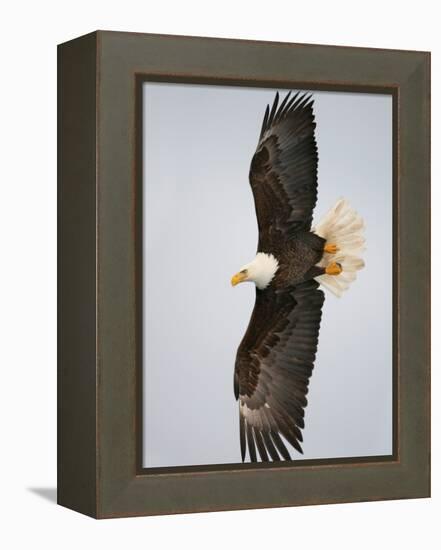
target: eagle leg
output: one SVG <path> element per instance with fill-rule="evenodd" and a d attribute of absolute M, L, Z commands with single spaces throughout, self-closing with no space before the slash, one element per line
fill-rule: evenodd
<path fill-rule="evenodd" d="M 330 244 L 326 243 L 324 247 L 324 252 L 330 254 L 335 254 L 339 249 L 337 245 L 335 244 Z"/>
<path fill-rule="evenodd" d="M 328 264 L 325 269 L 325 273 L 329 275 L 338 275 L 343 271 L 342 268 L 341 264 L 336 262 L 332 262 Z"/>

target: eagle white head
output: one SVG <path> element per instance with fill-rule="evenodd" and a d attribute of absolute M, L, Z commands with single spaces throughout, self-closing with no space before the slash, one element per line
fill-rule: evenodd
<path fill-rule="evenodd" d="M 253 261 L 243 266 L 231 279 L 232 287 L 242 282 L 254 282 L 257 288 L 261 290 L 265 289 L 270 283 L 274 277 L 279 266 L 278 260 L 271 254 L 260 252 L 259 251 Z"/>

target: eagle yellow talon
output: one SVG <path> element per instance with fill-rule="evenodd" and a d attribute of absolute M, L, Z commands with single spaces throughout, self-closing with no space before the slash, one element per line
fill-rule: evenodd
<path fill-rule="evenodd" d="M 342 272 L 342 268 L 341 264 L 334 262 L 332 262 L 327 266 L 325 270 L 326 274 L 331 275 L 338 275 Z"/>
<path fill-rule="evenodd" d="M 334 254 L 339 250 L 336 244 L 326 244 L 324 248 L 324 252 L 331 254 Z"/>

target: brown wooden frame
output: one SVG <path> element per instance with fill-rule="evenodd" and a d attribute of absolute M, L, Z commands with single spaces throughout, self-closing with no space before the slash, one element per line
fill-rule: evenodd
<path fill-rule="evenodd" d="M 367 49 L 98 31 L 59 46 L 59 228 L 58 503 L 97 518 L 387 499 L 426 497 L 430 494 L 430 55 L 426 52 Z M 394 375 L 393 456 L 246 464 L 143 469 L 141 465 L 141 412 L 142 340 L 141 336 L 142 232 L 141 84 L 144 80 L 386 93 L 393 94 L 394 157 Z"/>

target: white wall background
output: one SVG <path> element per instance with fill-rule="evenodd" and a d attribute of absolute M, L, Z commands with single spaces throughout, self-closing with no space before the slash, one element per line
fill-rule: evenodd
<path fill-rule="evenodd" d="M 0 184 L 1 301 L 0 392 L 1 449 L 0 460 L 0 545 L 4 548 L 72 549 L 101 547 L 108 549 L 127 547 L 214 549 L 279 547 L 336 549 L 437 548 L 439 544 L 439 520 L 441 509 L 441 444 L 440 353 L 439 338 L 433 341 L 433 498 L 429 500 L 373 503 L 131 519 L 97 522 L 53 505 L 56 476 L 56 53 L 55 44 L 98 28 L 106 29 L 365 46 L 433 50 L 433 152 L 441 150 L 438 99 L 441 95 L 439 19 L 435 2 L 388 2 L 376 0 L 361 4 L 353 1 L 269 2 L 226 0 L 215 3 L 190 0 L 153 2 L 101 0 L 95 2 L 80 0 L 74 2 L 41 0 L 2 4 L 1 33 L 0 139 L 1 143 Z M 434 206 L 433 269 L 435 281 L 441 268 L 438 250 L 440 227 L 439 154 L 433 156 Z M 437 306 L 440 302 L 439 285 L 433 285 L 434 335 L 439 334 L 441 327 Z"/>

